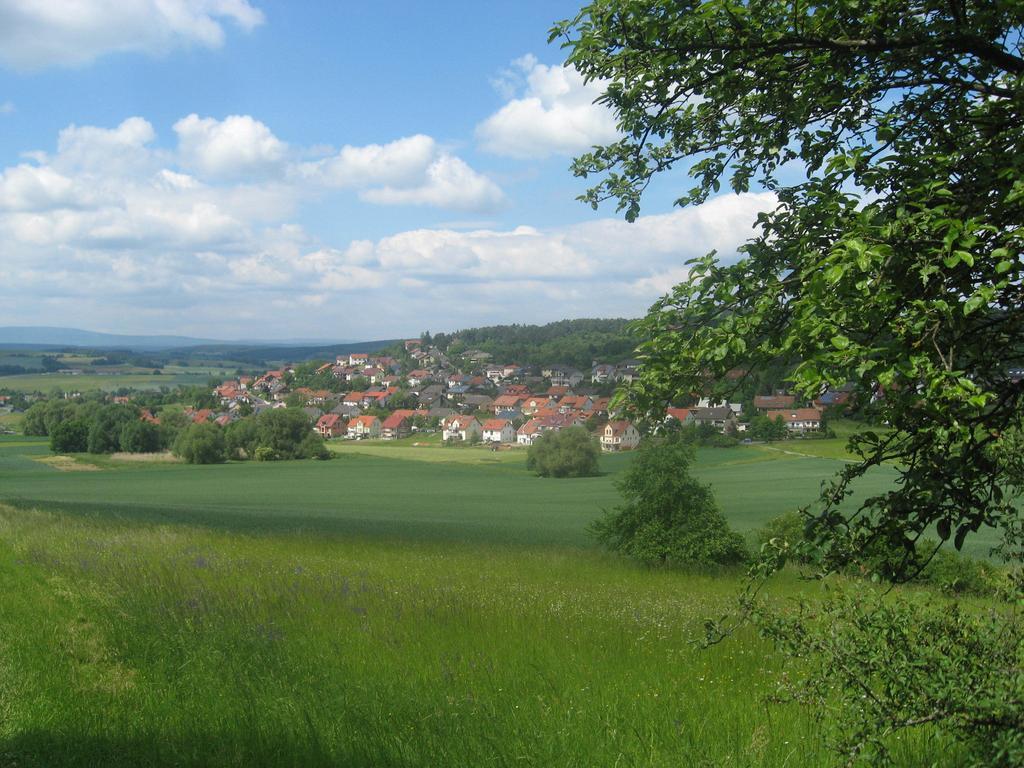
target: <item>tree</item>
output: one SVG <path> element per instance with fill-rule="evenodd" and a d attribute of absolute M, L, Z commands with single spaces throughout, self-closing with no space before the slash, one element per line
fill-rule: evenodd
<path fill-rule="evenodd" d="M 582 198 L 594 206 L 612 199 L 630 221 L 638 216 L 643 192 L 658 173 L 685 168 L 695 183 L 676 200 L 680 206 L 702 203 L 726 183 L 738 194 L 760 187 L 774 195 L 774 208 L 759 215 L 754 235 L 733 259 L 710 255 L 691 261 L 687 280 L 656 303 L 637 327 L 645 368 L 624 399 L 636 411 L 662 414 L 666 404 L 698 391 L 720 400 L 742 385 L 728 378 L 730 370 L 781 370 L 804 400 L 849 383 L 853 413 L 888 429 L 862 429 L 849 440 L 856 458 L 826 487 L 805 528 L 821 550 L 824 572 L 839 569 L 875 550 L 903 552 L 888 575 L 905 580 L 929 561 L 917 557 L 917 544 L 932 529 L 957 548 L 984 525 L 1002 530 L 1005 551 L 1020 565 L 1024 523 L 1014 503 L 1014 445 L 1024 422 L 1024 389 L 1010 371 L 1024 366 L 1024 161 L 1019 150 L 1024 143 L 1024 7 L 1019 3 L 967 3 L 960 0 L 868 0 L 820 4 L 779 0 L 597 0 L 551 31 L 569 48 L 569 60 L 587 79 L 607 82 L 602 100 L 618 117 L 621 138 L 575 160 L 574 172 L 597 180 Z M 817 622 L 801 616 L 764 618 L 759 626 L 784 650 L 815 663 L 792 684 L 821 694 L 811 704 L 840 700 L 850 705 L 830 720 L 843 734 L 844 760 L 885 760 L 885 735 L 926 723 L 962 739 L 979 765 L 1012 765 L 1024 760 L 1019 654 L 1020 618 L 994 612 L 983 628 L 955 620 L 939 606 L 871 604 L 854 599 L 825 604 Z M 842 506 L 851 482 L 885 461 L 900 475 L 890 491 L 868 499 L 852 510 Z M 987 684 L 992 666 L 998 669 L 999 686 Z M 1019 567 L 1013 597 L 1024 596 Z"/>
<path fill-rule="evenodd" d="M 287 408 L 285 409 L 271 409 L 263 412 L 257 417 L 258 429 L 258 446 L 269 449 L 276 457 L 283 459 L 306 458 L 300 455 L 300 448 L 308 435 L 312 433 L 311 424 L 307 415 L 301 410 Z"/>
<path fill-rule="evenodd" d="M 178 434 L 172 447 L 172 452 L 188 463 L 195 464 L 205 464 L 220 463 L 224 461 L 226 456 L 226 448 L 223 430 L 217 425 L 211 422 L 203 422 L 189 425 Z"/>
<path fill-rule="evenodd" d="M 879 538 L 908 552 L 931 527 L 958 547 L 983 525 L 1014 531 L 1019 514 L 1005 492 L 1005 436 L 1022 427 L 1024 391 L 1009 371 L 1024 364 L 1024 204 L 1024 96 L 1022 92 L 1024 11 L 1018 3 L 968 3 L 933 0 L 864 0 L 852 3 L 807 4 L 786 0 L 684 2 L 680 0 L 596 0 L 552 31 L 569 48 L 569 60 L 585 77 L 609 82 L 601 100 L 616 113 L 623 138 L 576 159 L 575 174 L 599 179 L 582 198 L 595 206 L 611 198 L 630 221 L 638 216 L 643 191 L 657 174 L 683 167 L 696 182 L 676 200 L 679 205 L 701 203 L 727 183 L 739 194 L 759 185 L 775 194 L 775 209 L 758 216 L 756 232 L 737 260 L 708 256 L 692 261 L 688 280 L 655 304 L 638 328 L 645 367 L 628 400 L 638 410 L 661 413 L 665 404 L 697 390 L 721 397 L 736 387 L 724 374 L 736 368 L 755 370 L 782 365 L 804 398 L 851 381 L 853 410 L 893 429 L 859 432 L 849 442 L 857 458 L 823 494 L 818 530 L 830 567 L 838 567 Z M 882 462 L 899 465 L 900 483 L 849 513 L 839 512 L 850 482 Z"/>
<path fill-rule="evenodd" d="M 731 530 L 717 506 L 710 487 L 695 480 L 688 471 L 694 456 L 694 445 L 684 434 L 675 433 L 665 438 L 651 438 L 645 441 L 617 486 L 624 498 L 624 503 L 610 511 L 592 525 L 592 529 L 599 541 L 610 548 L 649 564 L 730 565 L 743 562 L 747 555 L 742 537 Z"/>
<path fill-rule="evenodd" d="M 138 419 L 137 409 L 122 405 L 103 405 L 92 415 L 88 438 L 88 452 L 96 454 L 109 454 L 121 450 L 121 437 L 124 427 Z"/>
<path fill-rule="evenodd" d="M 566 429 L 545 431 L 529 448 L 527 458 L 527 468 L 533 470 L 540 476 L 561 478 L 593 476 L 599 474 L 598 465 L 600 450 L 596 439 L 582 427 L 571 427 Z"/>
<path fill-rule="evenodd" d="M 89 425 L 87 421 L 77 418 L 71 418 L 56 424 L 50 433 L 50 451 L 56 454 L 65 453 L 78 453 L 87 451 L 89 429 Z"/>
<path fill-rule="evenodd" d="M 161 447 L 161 434 L 158 426 L 150 422 L 137 419 L 123 425 L 119 439 L 121 450 L 132 453 L 151 453 L 159 451 Z"/>

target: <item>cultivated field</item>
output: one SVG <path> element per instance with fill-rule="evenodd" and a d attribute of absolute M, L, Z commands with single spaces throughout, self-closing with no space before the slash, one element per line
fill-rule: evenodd
<path fill-rule="evenodd" d="M 0 447 L 0 643 L 0 763 L 22 766 L 254 765 L 537 766 L 645 765 L 818 766 L 827 762 L 822 731 L 809 711 L 765 704 L 783 662 L 749 632 L 706 652 L 695 647 L 703 619 L 727 611 L 740 584 L 739 574 L 701 575 L 648 571 L 592 548 L 585 529 L 601 508 L 616 504 L 615 478 L 631 457 L 603 457 L 604 476 L 582 480 L 543 480 L 526 472 L 523 453 L 412 445 L 340 444 L 334 461 L 196 466 L 80 457 L 48 463 L 45 439 L 2 438 Z M 735 527 L 748 531 L 812 492 L 837 462 L 748 448 L 701 451 L 697 473 L 712 484 Z M 956 765 L 948 746 L 923 733 L 896 745 L 901 765 Z M 818 587 L 789 573 L 774 586 L 774 600 L 817 596 Z M 871 491 L 892 480 L 883 470 Z"/>

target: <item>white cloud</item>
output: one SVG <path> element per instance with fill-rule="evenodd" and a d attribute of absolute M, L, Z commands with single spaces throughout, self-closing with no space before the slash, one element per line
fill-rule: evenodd
<path fill-rule="evenodd" d="M 441 147 L 429 136 L 419 134 L 382 145 L 372 144 L 359 147 L 346 145 L 335 154 L 323 159 L 299 164 L 292 169 L 291 176 L 302 183 L 341 188 L 355 188 L 360 190 L 360 198 L 368 202 L 384 205 L 430 206 L 460 210 L 492 210 L 504 201 L 504 194 L 493 181 Z"/>
<path fill-rule="evenodd" d="M 497 185 L 487 177 L 475 171 L 459 158 L 446 153 L 441 155 L 428 166 L 421 184 L 404 188 L 386 187 L 370 189 L 361 194 L 362 199 L 379 204 L 401 204 L 422 205 L 465 210 L 488 210 L 499 206 L 505 197 Z"/>
<path fill-rule="evenodd" d="M 543 158 L 554 154 L 571 155 L 588 149 L 594 145 L 614 141 L 618 136 L 614 118 L 610 110 L 593 102 L 604 90 L 606 83 L 602 81 L 586 82 L 575 68 L 540 64 L 531 54 L 513 62 L 513 69 L 506 72 L 494 85 L 509 100 L 502 108 L 477 126 L 476 135 L 482 148 L 495 154 L 525 158 Z"/>
<path fill-rule="evenodd" d="M 225 33 L 222 23 L 227 20 L 247 32 L 264 22 L 263 13 L 245 0 L 75 0 L 71 2 L 48 2 L 36 0 L 5 0 L 0 5 L 0 64 L 17 69 L 32 70 L 53 66 L 73 66 L 85 64 L 105 54 L 115 52 L 139 52 L 159 55 L 179 47 L 195 45 L 216 49 L 224 43 Z"/>
<path fill-rule="evenodd" d="M 12 114 L 16 112 L 16 108 L 14 103 L 8 100 L 4 102 L 0 103 L 0 115 L 8 115 Z"/>
<path fill-rule="evenodd" d="M 175 123 L 173 127 L 178 136 L 181 161 L 185 167 L 194 169 L 207 176 L 218 178 L 238 178 L 279 173 L 286 158 L 288 150 L 287 145 L 275 136 L 265 124 L 247 115 L 232 115 L 221 121 L 211 118 L 201 118 L 193 113 Z"/>
<path fill-rule="evenodd" d="M 418 134 L 382 145 L 372 144 L 359 147 L 346 145 L 333 156 L 313 162 L 303 163 L 296 168 L 296 174 L 304 180 L 336 187 L 364 187 L 368 185 L 414 184 L 421 179 L 438 153 L 437 143 L 429 136 Z"/>
<path fill-rule="evenodd" d="M 4 272 L 0 285 L 0 324 L 23 324 L 33 317 L 61 324 L 118 329 L 129 316 L 134 329 L 221 337 L 292 336 L 380 337 L 489 322 L 531 322 L 575 316 L 636 315 L 685 274 L 684 261 L 714 248 L 727 256 L 749 237 L 757 213 L 774 205 L 771 194 L 723 195 L 695 208 L 639 218 L 635 225 L 609 218 L 554 228 L 480 226 L 407 229 L 381 238 L 331 242 L 313 236 L 295 222 L 312 196 L 335 189 L 322 167 L 301 170 L 285 156 L 277 166 L 280 178 L 244 179 L 210 178 L 206 173 L 253 167 L 245 160 L 212 167 L 205 160 L 185 168 L 183 155 L 156 147 L 155 128 L 141 118 L 129 118 L 116 127 L 72 126 L 61 132 L 54 153 L 34 152 L 31 160 L 0 170 L 0 227 Z M 325 160 L 344 164 L 346 193 L 389 204 L 471 205 L 501 199 L 498 189 L 428 137 L 411 137 L 409 141 L 332 152 Z M 227 119 L 201 131 L 203 137 L 217 133 Z"/>

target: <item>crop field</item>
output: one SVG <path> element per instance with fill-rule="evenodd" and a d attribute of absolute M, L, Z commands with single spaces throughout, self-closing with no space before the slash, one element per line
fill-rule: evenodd
<path fill-rule="evenodd" d="M 139 390 L 158 390 L 161 386 L 172 387 L 194 385 L 206 385 L 211 374 L 207 372 L 184 372 L 192 369 L 185 368 L 179 372 L 154 375 L 148 372 L 97 374 L 88 373 L 78 374 L 43 373 L 6 376 L 0 377 L 0 389 L 24 392 L 38 392 L 49 393 L 53 391 L 67 392 L 112 391 L 124 388 Z"/>
<path fill-rule="evenodd" d="M 430 441 L 337 443 L 334 460 L 204 466 L 95 457 L 50 457 L 45 438 L 0 437 L 0 762 L 4 766 L 382 765 L 386 766 L 641 765 L 819 766 L 827 763 L 826 733 L 808 710 L 766 704 L 784 661 L 750 632 L 710 649 L 697 647 L 703 620 L 728 610 L 741 584 L 740 573 L 703 575 L 646 570 L 594 548 L 585 530 L 590 520 L 618 501 L 614 481 L 631 460 L 629 454 L 602 457 L 602 477 L 548 481 L 527 473 L 523 451 L 443 448 Z M 699 451 L 696 473 L 711 484 L 734 527 L 748 533 L 771 517 L 806 500 L 838 462 L 748 447 Z M 898 765 L 956 765 L 958 755 L 932 733 L 923 730 L 896 744 Z M 772 599 L 815 598 L 819 587 L 787 573 L 772 588 Z M 883 490 L 893 478 L 884 468 L 863 492 Z"/>
<path fill-rule="evenodd" d="M 613 481 L 630 460 L 629 454 L 603 456 L 601 477 L 563 480 L 537 478 L 525 469 L 525 452 L 478 449 L 367 442 L 336 444 L 337 457 L 327 462 L 234 463 L 210 466 L 120 462 L 90 456 L 81 460 L 101 466 L 102 472 L 65 472 L 36 460 L 49 454 L 44 438 L 0 441 L 0 500 L 27 506 L 33 505 L 236 528 L 286 530 L 300 527 L 328 532 L 496 542 L 588 546 L 587 526 L 601 511 L 619 502 Z M 712 485 L 729 522 L 740 531 L 754 530 L 776 515 L 813 500 L 823 479 L 840 465 L 836 460 L 806 457 L 748 447 L 700 450 L 695 474 Z M 891 475 L 884 467 L 864 483 L 863 493 L 875 493 L 889 486 Z"/>

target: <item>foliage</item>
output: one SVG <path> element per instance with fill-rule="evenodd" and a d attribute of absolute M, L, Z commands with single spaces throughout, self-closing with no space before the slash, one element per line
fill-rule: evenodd
<path fill-rule="evenodd" d="M 322 438 L 312 432 L 310 421 L 303 411 L 291 409 L 271 409 L 261 413 L 256 417 L 258 430 L 257 442 L 260 447 L 268 448 L 273 454 L 282 459 L 307 458 L 312 446 L 310 439 L 322 442 Z"/>
<path fill-rule="evenodd" d="M 94 413 L 90 423 L 87 449 L 89 453 L 98 454 L 109 454 L 121 450 L 121 436 L 125 427 L 139 418 L 137 409 L 127 406 L 114 404 L 102 406 Z"/>
<path fill-rule="evenodd" d="M 427 342 L 445 349 L 457 340 L 463 349 L 478 349 L 489 353 L 499 362 L 513 362 L 524 365 L 567 364 L 587 372 L 594 361 L 616 362 L 632 356 L 638 341 L 628 328 L 629 321 L 622 319 L 576 319 L 559 321 L 541 326 L 533 325 L 507 325 L 464 329 L 451 334 L 426 335 Z"/>
<path fill-rule="evenodd" d="M 158 426 L 150 422 L 136 418 L 123 425 L 119 438 L 120 450 L 133 453 L 150 453 L 159 451 L 163 447 L 161 433 Z"/>
<path fill-rule="evenodd" d="M 780 698 L 799 701 L 817 716 L 836 741 L 837 751 L 851 763 L 857 760 L 870 765 L 888 765 L 894 736 L 911 729 L 939 728 L 964 742 L 975 766 L 1018 766 L 1024 763 L 1024 624 L 1016 613 L 974 611 L 943 602 L 889 598 L 857 590 L 856 595 L 838 590 L 820 605 L 804 605 L 794 615 L 764 614 L 758 622 L 763 634 L 812 670 L 784 680 Z"/>
<path fill-rule="evenodd" d="M 998 452 L 1007 428 L 1021 425 L 1024 391 L 1008 373 L 1024 362 L 1024 264 L 1020 255 L 1024 221 L 1024 104 L 1020 83 L 1024 67 L 1019 48 L 1024 22 L 1019 4 L 884 0 L 839 4 L 799 4 L 784 0 L 681 2 L 677 0 L 596 1 L 552 31 L 570 47 L 569 61 L 588 78 L 609 82 L 602 98 L 618 117 L 623 138 L 575 160 L 575 173 L 599 178 L 583 198 L 594 205 L 612 198 L 630 221 L 638 215 L 642 192 L 657 174 L 686 165 L 696 184 L 677 199 L 680 205 L 703 202 L 726 181 L 736 193 L 760 184 L 774 193 L 778 206 L 758 217 L 757 232 L 735 264 L 704 257 L 691 264 L 688 280 L 655 304 L 637 329 L 646 366 L 630 397 L 636 409 L 658 412 L 680 396 L 709 389 L 719 398 L 732 387 L 725 373 L 783 365 L 804 398 L 852 381 L 854 410 L 893 427 L 885 433 L 864 431 L 850 439 L 857 458 L 823 494 L 822 519 L 829 566 L 839 566 L 870 541 L 885 540 L 894 546 L 919 538 L 932 526 L 958 546 L 983 526 L 1008 527 L 1019 514 L 1006 494 Z M 898 463 L 903 481 L 851 513 L 838 511 L 850 482 L 883 461 Z"/>
<path fill-rule="evenodd" d="M 526 467 L 541 476 L 559 478 L 592 476 L 599 474 L 598 463 L 600 452 L 597 440 L 583 427 L 571 427 L 566 429 L 545 431 L 528 449 Z"/>
<path fill-rule="evenodd" d="M 716 503 L 710 487 L 699 482 L 688 473 L 694 457 L 694 445 L 678 433 L 665 438 L 652 438 L 645 441 L 617 486 L 625 501 L 593 524 L 592 529 L 601 544 L 649 564 L 726 565 L 741 563 L 747 556 L 742 537 L 731 530 Z"/>
<path fill-rule="evenodd" d="M 172 453 L 190 464 L 211 464 L 224 462 L 226 455 L 226 447 L 224 433 L 221 427 L 211 422 L 203 422 L 190 425 L 179 433 L 172 447 Z"/>
<path fill-rule="evenodd" d="M 71 418 L 56 424 L 50 432 L 50 450 L 54 453 L 74 453 L 85 452 L 88 446 L 89 426 L 87 421 L 77 418 Z"/>
<path fill-rule="evenodd" d="M 758 414 L 751 419 L 750 426 L 750 433 L 753 438 L 763 440 L 770 441 L 786 439 L 788 436 L 788 431 L 784 421 L 780 416 L 772 419 L 763 414 Z"/>

